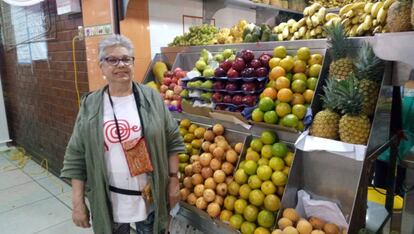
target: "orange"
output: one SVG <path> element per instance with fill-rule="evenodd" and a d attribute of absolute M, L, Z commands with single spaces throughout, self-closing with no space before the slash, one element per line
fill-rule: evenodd
<path fill-rule="evenodd" d="M 291 101 L 293 97 L 293 93 L 290 89 L 284 88 L 283 88 L 279 90 L 277 97 L 279 101 L 283 102 L 287 102 L 287 103 Z M 306 96 L 305 99 L 306 101 Z M 306 91 L 305 92 L 306 94 Z"/>
<path fill-rule="evenodd" d="M 274 88 L 270 87 L 267 87 L 263 92 L 263 96 L 265 97 L 269 97 L 273 100 L 275 100 L 277 97 L 277 92 Z"/>
<path fill-rule="evenodd" d="M 314 91 L 309 89 L 307 89 L 303 94 L 303 95 L 305 99 L 306 103 L 311 103 L 312 99 L 314 95 Z M 278 96 L 279 98 L 279 93 Z"/>
<path fill-rule="evenodd" d="M 294 93 L 292 99 L 290 103 L 292 106 L 298 104 L 303 104 L 305 103 L 305 99 L 303 95 L 299 93 Z"/>
<path fill-rule="evenodd" d="M 277 78 L 285 75 L 286 74 L 285 69 L 279 66 L 275 66 L 277 67 L 274 67 L 271 71 L 269 75 L 269 79 L 272 80 L 278 79 Z"/>
<path fill-rule="evenodd" d="M 304 61 L 300 60 L 296 60 L 294 63 L 293 70 L 294 73 L 305 73 L 306 71 L 306 63 Z"/>
<path fill-rule="evenodd" d="M 273 58 L 269 60 L 269 65 L 270 69 L 272 69 L 277 66 L 278 66 L 281 60 L 280 58 Z"/>
<path fill-rule="evenodd" d="M 290 87 L 290 83 L 289 79 L 283 76 L 282 76 L 276 79 L 276 89 L 279 90 L 283 89 L 284 88 L 288 88 Z"/>
<path fill-rule="evenodd" d="M 280 61 L 279 66 L 280 66 L 286 70 L 284 71 L 289 71 L 293 68 L 294 64 L 294 60 L 293 57 L 289 56 L 286 57 Z"/>
<path fill-rule="evenodd" d="M 276 112 L 279 117 L 283 117 L 286 116 L 286 115 L 291 113 L 291 106 L 287 103 L 281 102 L 283 103 L 278 104 L 276 107 Z"/>

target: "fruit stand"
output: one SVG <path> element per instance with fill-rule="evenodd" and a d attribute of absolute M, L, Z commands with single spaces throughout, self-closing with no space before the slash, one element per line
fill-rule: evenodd
<path fill-rule="evenodd" d="M 367 202 L 366 191 L 371 176 L 372 164 L 380 153 L 391 147 L 391 165 L 388 172 L 395 175 L 396 155 L 396 147 L 398 147 L 398 133 L 401 123 L 399 115 L 401 111 L 399 85 L 409 78 L 410 65 L 414 68 L 412 55 L 414 48 L 410 42 L 414 35 L 411 31 L 406 33 L 378 34 L 372 37 L 350 38 L 351 43 L 353 48 L 361 48 L 366 41 L 372 45 L 377 56 L 388 61 L 385 65 L 377 103 L 370 128 L 370 135 L 361 152 L 352 151 L 353 158 L 326 148 L 310 150 L 305 147 L 294 151 L 295 156 L 289 174 L 281 202 L 277 220 L 282 217 L 282 210 L 295 207 L 298 202 L 297 194 L 298 190 L 304 189 L 316 199 L 332 201 L 338 204 L 349 226 L 348 233 L 356 233 L 365 226 L 366 207 Z M 161 54 L 157 55 L 154 61 L 160 60 L 172 65 L 172 70 L 179 67 L 185 70 L 191 70 L 204 48 L 213 54 L 218 53 L 230 48 L 236 51 L 251 50 L 257 55 L 268 52 L 279 46 L 284 46 L 289 54 L 303 47 L 309 48 L 313 53 L 317 52 L 323 54 L 324 58 L 318 81 L 315 88 L 315 95 L 309 106 L 313 115 L 322 110 L 322 101 L 319 95 L 323 93 L 332 59 L 327 51 L 327 41 L 322 38 L 312 40 L 270 42 L 203 46 L 181 47 L 170 47 L 162 48 Z M 199 109 L 193 109 L 189 108 L 181 113 L 173 111 L 173 115 L 177 120 L 188 119 L 201 126 L 212 127 L 218 123 L 225 127 L 226 131 L 252 138 L 260 137 L 262 132 L 270 130 L 277 133 L 279 140 L 290 145 L 299 144 L 298 137 L 306 137 L 299 131 L 281 126 L 240 120 L 240 116 L 235 117 L 229 113 L 211 110 L 201 113 Z M 182 201 L 175 219 L 179 222 L 187 224 L 204 233 L 236 233 L 236 230 L 219 220 L 211 218 L 206 212 L 202 211 Z M 386 208 L 388 212 L 386 216 L 376 222 L 384 223 L 391 218 L 393 199 L 387 199 Z M 151 74 L 152 66 L 147 71 L 146 83 L 155 79 Z M 392 194 L 394 178 L 390 178 L 387 194 Z M 239 157 L 240 160 L 246 156 L 248 145 L 244 145 L 243 151 Z M 240 161 L 235 166 L 235 172 L 240 165 Z M 332 142 L 321 142 L 328 144 Z M 357 145 L 347 145 L 353 147 Z"/>

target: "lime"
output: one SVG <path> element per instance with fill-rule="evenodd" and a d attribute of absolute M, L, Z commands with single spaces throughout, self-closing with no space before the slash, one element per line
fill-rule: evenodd
<path fill-rule="evenodd" d="M 234 204 L 237 199 L 236 197 L 231 195 L 227 195 L 225 199 L 224 200 L 224 205 L 225 209 L 230 211 L 234 210 Z"/>
<path fill-rule="evenodd" d="M 292 127 L 293 128 L 297 126 L 299 122 L 299 118 L 295 115 L 293 114 L 289 114 L 284 117 L 283 117 L 281 121 L 282 125 L 289 127 Z"/>
<path fill-rule="evenodd" d="M 228 193 L 232 195 L 237 196 L 240 188 L 240 185 L 235 181 L 233 181 L 229 183 L 228 186 Z"/>
<path fill-rule="evenodd" d="M 235 173 L 234 176 L 235 181 L 239 184 L 242 185 L 240 184 L 245 184 L 247 182 L 248 178 L 248 176 L 244 170 L 244 169 L 239 168 Z"/>
<path fill-rule="evenodd" d="M 264 113 L 258 108 L 256 108 L 252 113 L 252 120 L 258 122 L 263 122 Z"/>
<path fill-rule="evenodd" d="M 292 82 L 292 86 L 291 88 L 294 93 L 302 93 L 306 91 L 306 82 L 302 80 L 295 80 Z"/>
<path fill-rule="evenodd" d="M 263 158 L 260 158 L 257 162 L 257 163 L 259 166 L 264 165 L 268 165 L 269 161 L 267 158 L 261 157 Z M 270 156 L 272 156 L 271 151 L 271 147 L 269 144 L 270 148 Z M 263 153 L 263 149 L 262 147 L 262 151 Z"/>
<path fill-rule="evenodd" d="M 240 214 L 236 214 L 231 217 L 229 222 L 231 227 L 232 227 L 238 230 L 240 229 L 242 224 L 244 220 L 242 216 Z"/>
<path fill-rule="evenodd" d="M 257 216 L 259 212 L 258 208 L 253 205 L 249 205 L 245 207 L 243 214 L 244 217 L 247 221 L 252 222 L 256 221 Z"/>
<path fill-rule="evenodd" d="M 264 182 L 263 182 L 261 186 L 261 190 L 265 195 L 272 194 L 276 193 L 277 189 L 275 185 L 274 185 L 272 181 L 266 181 Z"/>
<path fill-rule="evenodd" d="M 286 48 L 283 46 L 277 46 L 279 47 L 275 47 L 273 51 L 273 57 L 281 58 L 282 59 L 286 57 Z"/>
<path fill-rule="evenodd" d="M 307 83 L 307 88 L 311 90 L 315 90 L 317 83 L 317 78 L 311 77 L 308 79 L 307 78 L 306 85 Z"/>
<path fill-rule="evenodd" d="M 239 193 L 240 198 L 247 200 L 249 197 L 249 193 L 250 195 L 251 190 L 250 186 L 247 184 L 242 184 L 244 185 L 240 186 Z"/>
<path fill-rule="evenodd" d="M 276 157 L 272 157 L 269 162 L 269 165 L 273 171 L 282 171 L 285 166 L 284 160 L 282 158 Z"/>
<path fill-rule="evenodd" d="M 242 234 L 254 234 L 254 232 L 256 228 L 256 224 L 254 223 L 245 221 L 241 226 L 241 229 L 240 230 Z"/>
<path fill-rule="evenodd" d="M 256 228 L 253 234 L 270 234 L 270 231 L 267 229 L 263 227 L 259 227 L 257 228 Z"/>
<path fill-rule="evenodd" d="M 308 61 L 309 60 L 311 55 L 310 50 L 308 47 L 302 47 L 297 50 L 297 55 L 298 59 L 305 61 Z"/>
<path fill-rule="evenodd" d="M 260 159 L 260 157 L 259 153 L 253 150 L 249 151 L 248 151 L 246 155 L 246 160 L 252 160 L 256 162 Z M 238 168 L 242 168 L 241 166 Z"/>
<path fill-rule="evenodd" d="M 269 131 L 263 131 L 261 135 L 261 138 L 260 138 L 263 143 L 267 145 L 270 145 L 276 142 L 277 140 L 278 142 L 278 137 L 275 132 Z"/>
<path fill-rule="evenodd" d="M 256 174 L 257 167 L 257 163 L 253 160 L 247 160 L 244 165 L 243 168 L 244 170 L 247 175 L 251 175 Z"/>
<path fill-rule="evenodd" d="M 231 211 L 227 210 L 222 210 L 220 214 L 220 220 L 222 221 L 226 221 L 228 222 L 233 214 Z"/>
<path fill-rule="evenodd" d="M 309 69 L 308 73 L 310 77 L 319 77 L 319 72 L 320 74 L 321 68 L 322 66 L 319 64 L 313 64 L 315 65 L 311 65 Z"/>
<path fill-rule="evenodd" d="M 257 189 L 261 187 L 262 182 L 258 176 L 256 175 L 251 175 L 248 180 L 248 184 L 251 189 Z"/>
<path fill-rule="evenodd" d="M 277 186 L 282 186 L 286 184 L 287 180 L 287 175 L 284 173 L 280 171 L 275 171 L 272 175 L 271 179 L 272 179 L 273 184 Z"/>
<path fill-rule="evenodd" d="M 306 74 L 302 73 L 295 73 L 292 78 L 294 80 L 301 80 L 305 82 L 307 81 L 307 77 Z"/>
<path fill-rule="evenodd" d="M 267 123 L 272 124 L 276 124 L 278 121 L 278 117 L 275 111 L 271 110 L 273 111 L 267 111 L 264 115 L 264 122 Z"/>
<path fill-rule="evenodd" d="M 254 151 L 259 152 L 260 152 L 263 146 L 263 144 L 261 140 L 262 139 L 256 138 L 252 140 L 250 144 L 250 146 Z"/>
<path fill-rule="evenodd" d="M 288 152 L 284 159 L 283 159 L 288 167 L 291 167 L 292 163 L 293 163 L 294 155 L 292 152 Z"/>
<path fill-rule="evenodd" d="M 259 178 L 260 179 L 264 181 L 270 179 L 272 174 L 272 170 L 270 166 L 264 165 L 262 165 L 257 168 L 257 175 Z"/>
<path fill-rule="evenodd" d="M 272 149 L 272 153 L 274 157 L 278 157 L 283 158 L 285 157 L 288 151 L 286 144 L 282 143 L 275 143 L 274 145 L 273 143 Z"/>
<path fill-rule="evenodd" d="M 274 109 L 274 104 L 273 100 L 269 97 L 262 97 L 264 98 L 260 99 L 259 104 L 259 109 L 264 112 L 269 111 L 273 109 Z"/>
<path fill-rule="evenodd" d="M 292 110 L 292 114 L 293 114 L 299 118 L 297 119 L 301 119 L 300 120 L 304 118 L 306 114 L 307 110 L 305 106 L 301 104 L 297 104 L 293 106 Z"/>
<path fill-rule="evenodd" d="M 280 206 L 280 200 L 278 196 L 273 193 L 274 194 L 269 194 L 265 197 L 264 204 L 265 209 L 271 211 L 271 212 L 275 212 L 279 210 Z"/>
<path fill-rule="evenodd" d="M 234 209 L 235 213 L 239 214 L 243 214 L 244 210 L 247 206 L 248 205 L 246 200 L 242 199 L 239 199 L 235 201 L 234 205 Z"/>
<path fill-rule="evenodd" d="M 263 204 L 265 196 L 263 192 L 260 190 L 258 189 L 254 189 L 256 190 L 251 191 L 249 195 L 249 202 L 254 205 L 257 206 L 261 206 Z"/>

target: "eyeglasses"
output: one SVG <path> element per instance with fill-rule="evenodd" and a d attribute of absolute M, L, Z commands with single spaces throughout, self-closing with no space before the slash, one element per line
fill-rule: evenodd
<path fill-rule="evenodd" d="M 135 58 L 131 56 L 128 56 L 120 58 L 114 57 L 107 57 L 103 59 L 104 61 L 113 66 L 118 66 L 120 62 L 128 66 L 132 65 L 135 59 Z"/>

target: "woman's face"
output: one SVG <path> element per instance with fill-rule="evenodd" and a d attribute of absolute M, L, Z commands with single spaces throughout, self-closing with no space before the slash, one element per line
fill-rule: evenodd
<path fill-rule="evenodd" d="M 134 59 L 126 48 L 121 46 L 111 46 L 113 47 L 108 47 L 104 50 L 105 56 L 103 60 L 100 64 L 101 69 L 103 74 L 107 79 L 109 84 L 114 83 L 122 83 L 129 84 L 133 78 L 134 69 Z"/>

